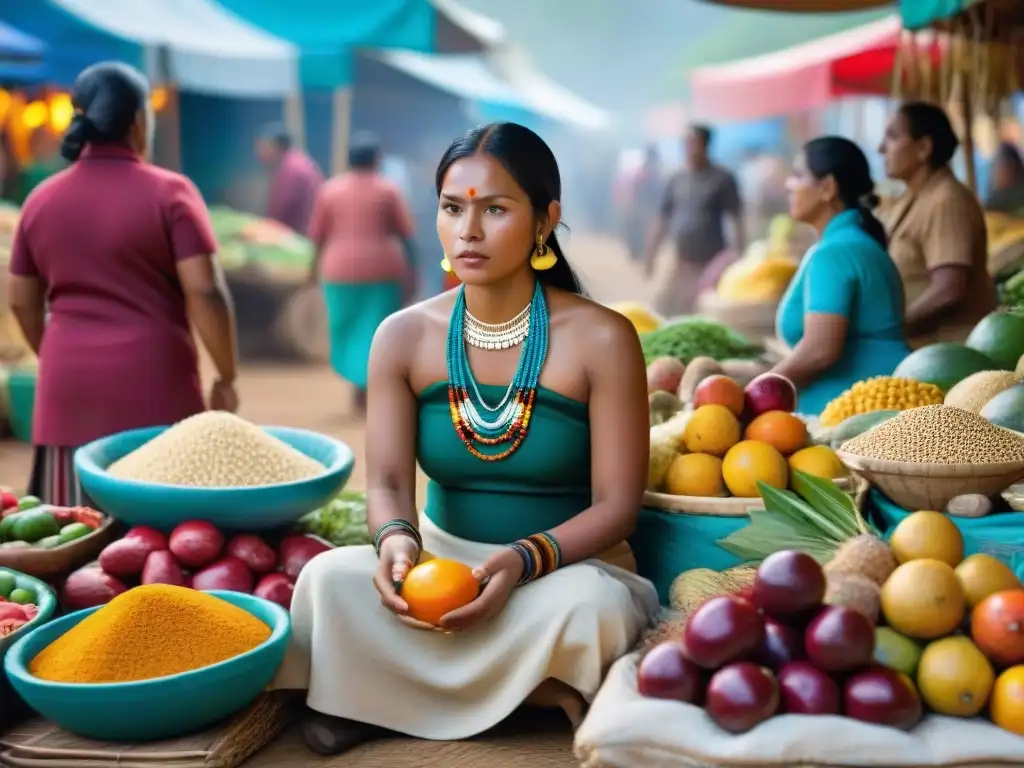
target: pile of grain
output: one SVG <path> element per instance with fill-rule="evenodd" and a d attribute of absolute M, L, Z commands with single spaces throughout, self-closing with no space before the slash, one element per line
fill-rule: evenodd
<path fill-rule="evenodd" d="M 943 405 L 930 405 L 906 410 L 859 436 L 844 443 L 841 450 L 855 455 L 882 460 L 937 464 L 980 464 L 1024 461 L 1024 439 L 1010 431 L 995 426 L 983 418 L 967 411 Z"/>
<path fill-rule="evenodd" d="M 325 473 L 324 466 L 245 420 L 225 412 L 209 411 L 185 419 L 131 453 L 112 464 L 108 469 L 110 475 L 123 479 L 166 485 L 200 487 L 241 487 L 262 486 L 308 479 Z"/>

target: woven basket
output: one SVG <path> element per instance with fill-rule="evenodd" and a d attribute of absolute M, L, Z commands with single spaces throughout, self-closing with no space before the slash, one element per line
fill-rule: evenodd
<path fill-rule="evenodd" d="M 747 516 L 751 510 L 764 509 L 764 503 L 761 497 L 744 498 L 740 497 L 704 497 L 675 495 L 650 491 L 645 491 L 643 507 L 673 514 L 683 514 L 725 517 L 740 517 Z M 851 478 L 841 478 L 833 482 L 843 491 L 851 492 L 855 486 Z"/>
<path fill-rule="evenodd" d="M 910 510 L 944 510 L 953 498 L 967 494 L 978 494 L 991 497 L 1024 478 L 1024 461 L 967 465 L 957 464 L 933 464 L 882 460 L 863 457 L 839 450 L 837 455 L 843 464 L 876 487 L 897 505 Z"/>
<path fill-rule="evenodd" d="M 109 517 L 101 526 L 88 535 L 51 549 L 31 548 L 0 548 L 0 566 L 12 569 L 40 579 L 67 573 L 94 560 L 99 553 L 114 537 L 116 530 L 116 521 Z"/>

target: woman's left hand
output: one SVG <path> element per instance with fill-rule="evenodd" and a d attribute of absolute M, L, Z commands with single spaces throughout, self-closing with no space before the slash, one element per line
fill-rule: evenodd
<path fill-rule="evenodd" d="M 441 629 L 448 631 L 465 629 L 494 617 L 503 609 L 523 573 L 523 559 L 513 548 L 503 548 L 503 550 L 494 554 L 483 564 L 474 570 L 474 575 L 483 585 L 482 592 L 474 601 L 463 607 L 450 612 L 441 618 Z"/>

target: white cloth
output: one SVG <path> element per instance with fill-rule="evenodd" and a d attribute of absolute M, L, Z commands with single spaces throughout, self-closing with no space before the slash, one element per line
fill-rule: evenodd
<path fill-rule="evenodd" d="M 660 609 L 652 583 L 623 569 L 595 560 L 569 566 L 515 590 L 501 614 L 487 624 L 461 632 L 444 634 L 406 627 L 381 605 L 371 579 L 378 562 L 370 546 L 340 548 L 316 557 L 300 574 L 292 604 L 293 642 L 275 682 L 275 688 L 308 689 L 307 705 L 319 712 L 384 727 L 419 739 L 456 740 L 479 734 L 506 718 L 548 679 L 557 679 L 579 692 L 588 702 L 595 696 L 610 664 L 633 649 L 642 631 L 651 624 Z M 455 559 L 476 567 L 500 547 L 460 539 L 443 532 L 424 517 L 420 525 L 425 549 L 438 557 Z"/>
<path fill-rule="evenodd" d="M 843 717 L 787 715 L 775 717 L 744 734 L 734 736 L 716 727 L 702 708 L 678 702 L 641 697 L 636 688 L 637 654 L 633 654 L 616 662 L 575 738 L 575 753 L 584 768 L 835 768 L 854 766 L 877 768 L 1001 768 L 1024 765 L 1024 740 L 980 718 L 968 720 L 931 715 L 910 732 L 868 724 Z"/>

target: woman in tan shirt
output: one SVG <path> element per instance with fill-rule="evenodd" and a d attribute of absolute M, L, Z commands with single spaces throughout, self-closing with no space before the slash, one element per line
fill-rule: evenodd
<path fill-rule="evenodd" d="M 888 177 L 905 182 L 908 191 L 889 209 L 884 219 L 889 235 L 889 249 L 903 280 L 906 299 L 906 331 L 913 348 L 937 341 L 964 341 L 975 324 L 998 304 L 994 282 L 987 272 L 987 235 L 982 207 L 974 194 L 955 177 L 949 166 L 959 143 L 948 117 L 939 106 L 923 102 L 905 102 L 888 125 L 881 147 Z"/>

